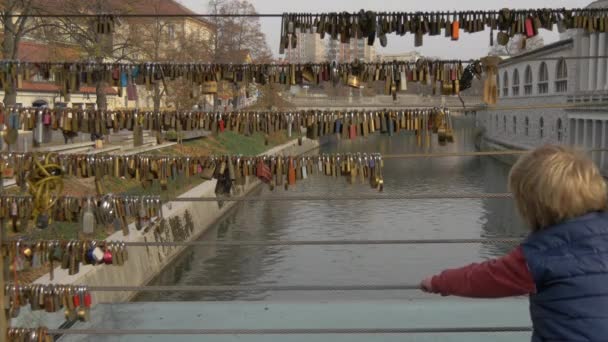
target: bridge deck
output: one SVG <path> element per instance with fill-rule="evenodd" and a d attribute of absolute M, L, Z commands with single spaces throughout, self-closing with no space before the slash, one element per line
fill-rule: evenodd
<path fill-rule="evenodd" d="M 410 328 L 530 326 L 527 300 L 519 298 L 504 300 L 467 300 L 448 298 L 382 301 L 340 302 L 197 302 L 109 304 L 96 306 L 92 313 L 92 322 L 78 323 L 72 328 L 77 329 L 95 328 L 106 329 L 245 329 L 316 328 Z M 498 333 L 421 334 L 403 335 L 291 335 L 220 335 L 190 336 L 186 335 L 160 336 L 88 336 L 66 335 L 59 341 L 214 341 L 265 342 L 269 341 L 302 342 L 330 341 L 335 342 L 408 341 L 465 341 L 469 342 L 482 341 L 508 342 L 529 340 L 529 333 Z"/>

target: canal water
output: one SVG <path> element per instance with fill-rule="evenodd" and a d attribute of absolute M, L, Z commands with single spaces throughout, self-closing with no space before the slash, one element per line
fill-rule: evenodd
<path fill-rule="evenodd" d="M 304 240 L 360 239 L 417 239 L 518 237 L 527 233 L 516 213 L 511 199 L 443 199 L 439 200 L 381 200 L 250 202 L 238 204 L 219 222 L 199 239 L 204 240 Z M 438 245 L 308 246 L 244 246 L 190 247 L 148 285 L 359 285 L 416 283 L 424 277 L 444 269 L 501 255 L 513 248 L 512 244 L 446 244 Z M 393 159 L 384 161 L 384 194 L 483 192 L 507 192 L 507 178 L 510 166 L 489 157 L 448 157 L 429 159 Z M 290 300 L 374 300 L 424 298 L 430 296 L 417 291 L 277 292 L 184 293 L 176 292 L 142 293 L 134 300 L 139 302 L 170 301 L 259 300 L 285 301 Z M 380 135 L 354 141 L 342 140 L 323 146 L 319 152 L 379 152 L 386 154 L 422 152 L 413 135 L 403 134 L 391 137 Z M 375 194 L 368 184 L 348 185 L 345 179 L 318 176 L 298 183 L 295 190 L 277 190 L 273 193 L 264 186 L 252 195 L 296 195 Z M 461 122 L 457 127 L 454 143 L 440 147 L 435 140 L 428 152 L 474 151 L 475 127 Z"/>

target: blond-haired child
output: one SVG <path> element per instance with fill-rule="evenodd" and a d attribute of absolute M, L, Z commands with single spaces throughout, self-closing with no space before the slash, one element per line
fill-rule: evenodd
<path fill-rule="evenodd" d="M 548 145 L 539 148 L 521 157 L 511 170 L 509 177 L 509 187 L 514 196 L 520 214 L 529 225 L 531 232 L 524 242 L 506 256 L 481 263 L 475 263 L 461 268 L 446 270 L 421 282 L 421 289 L 427 292 L 468 297 L 489 298 L 523 295 L 529 295 L 531 317 L 533 324 L 533 341 L 608 341 L 608 224 L 606 184 L 598 169 L 589 158 L 566 147 Z"/>

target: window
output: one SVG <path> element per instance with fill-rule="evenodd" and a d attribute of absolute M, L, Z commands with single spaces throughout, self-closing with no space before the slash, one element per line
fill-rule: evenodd
<path fill-rule="evenodd" d="M 539 121 L 539 137 L 542 138 L 544 137 L 544 119 L 541 117 Z"/>
<path fill-rule="evenodd" d="M 525 72 L 524 91 L 524 95 L 532 95 L 532 87 L 533 79 L 531 67 L 528 65 L 526 68 Z"/>
<path fill-rule="evenodd" d="M 561 142 L 563 138 L 563 129 L 562 122 L 561 118 L 558 118 L 557 121 L 556 125 L 557 127 L 557 136 L 558 142 Z"/>
<path fill-rule="evenodd" d="M 175 25 L 173 24 L 171 24 L 167 26 L 167 30 L 168 38 L 171 42 L 172 41 L 175 39 Z"/>
<path fill-rule="evenodd" d="M 524 127 L 525 131 L 525 136 L 529 136 L 529 118 L 527 117 L 525 117 L 525 123 Z"/>
<path fill-rule="evenodd" d="M 500 77 L 497 73 L 496 78 L 497 89 L 498 87 L 497 92 L 497 96 L 501 97 L 500 84 L 501 86 Z"/>
<path fill-rule="evenodd" d="M 504 72 L 503 83 L 503 96 L 506 97 L 508 96 L 509 88 L 508 79 L 508 75 L 506 71 Z"/>
<path fill-rule="evenodd" d="M 517 134 L 517 121 L 516 116 L 513 116 L 513 133 L 516 134 Z"/>
<path fill-rule="evenodd" d="M 498 131 L 499 125 L 498 115 L 495 115 L 495 127 L 496 131 Z"/>
<path fill-rule="evenodd" d="M 567 72 L 567 66 L 566 61 L 562 59 L 558 61 L 557 65 L 556 76 L 555 87 L 555 91 L 559 93 L 567 92 L 568 81 L 567 78 L 568 77 Z"/>
<path fill-rule="evenodd" d="M 548 83 L 549 78 L 548 69 L 546 63 L 542 62 L 540 66 L 539 72 L 538 91 L 539 94 L 544 94 L 548 93 L 548 87 L 549 81 Z"/>
<path fill-rule="evenodd" d="M 512 90 L 512 96 L 519 96 L 519 74 L 518 69 L 515 69 L 513 73 Z"/>
<path fill-rule="evenodd" d="M 507 128 L 507 120 L 506 116 L 503 116 L 503 132 L 505 132 L 506 134 Z"/>

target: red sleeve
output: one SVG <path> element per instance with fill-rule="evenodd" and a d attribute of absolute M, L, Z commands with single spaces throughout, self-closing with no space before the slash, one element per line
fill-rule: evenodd
<path fill-rule="evenodd" d="M 445 270 L 431 279 L 432 292 L 439 293 L 445 296 L 450 295 L 478 298 L 495 298 L 530 294 L 536 291 L 534 281 L 526 263 L 521 247 L 518 247 L 508 254 L 500 258 L 491 260 L 481 263 L 474 263 L 461 268 Z"/>

